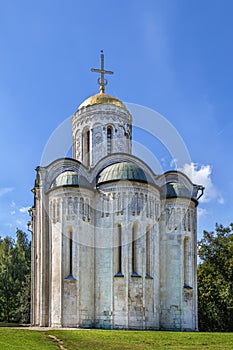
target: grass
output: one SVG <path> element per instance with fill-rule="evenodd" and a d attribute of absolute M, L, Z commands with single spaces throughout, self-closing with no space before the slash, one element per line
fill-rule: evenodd
<path fill-rule="evenodd" d="M 21 326 L 17 323 L 12 323 L 0 322 L 0 327 L 18 327 Z"/>
<path fill-rule="evenodd" d="M 24 329 L 2 328 L 0 328 L 0 349 L 3 350 L 58 350 L 59 348 L 57 344 L 53 343 L 46 333 L 46 332 L 28 330 Z"/>
<path fill-rule="evenodd" d="M 164 332 L 142 331 L 114 331 L 86 330 L 84 331 L 51 331 L 47 333 L 54 335 L 63 340 L 64 346 L 69 350 L 83 349 L 102 350 L 108 349 L 115 350 L 121 350 L 125 349 L 130 350 L 169 349 L 198 349 L 214 349 L 218 350 L 223 349 L 233 349 L 233 333 L 198 333 Z"/>
<path fill-rule="evenodd" d="M 146 331 L 115 331 L 93 330 L 61 330 L 37 331 L 24 329 L 0 328 L 0 349 L 3 350 L 59 350 L 57 342 L 48 337 L 53 335 L 62 340 L 64 347 L 68 350 L 81 350 L 85 349 L 94 350 L 103 350 L 107 349 L 116 350 L 151 350 L 149 349 L 170 350 L 187 349 L 194 350 L 209 349 L 220 350 L 233 349 L 233 333 L 193 333 Z"/>

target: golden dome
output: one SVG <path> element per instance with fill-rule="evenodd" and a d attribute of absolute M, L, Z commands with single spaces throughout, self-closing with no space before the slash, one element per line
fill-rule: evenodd
<path fill-rule="evenodd" d="M 126 110 L 126 108 L 124 104 L 121 101 L 114 97 L 108 94 L 102 93 L 101 92 L 97 94 L 92 96 L 91 96 L 84 101 L 78 108 L 79 109 L 90 106 L 100 104 L 111 104 L 122 108 Z"/>

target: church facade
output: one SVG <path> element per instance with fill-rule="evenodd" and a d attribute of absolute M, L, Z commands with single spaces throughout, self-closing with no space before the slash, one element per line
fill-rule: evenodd
<path fill-rule="evenodd" d="M 197 331 L 197 237 L 196 226 L 198 195 L 203 192 L 203 187 L 192 183 L 186 175 L 175 170 L 156 175 L 144 161 L 132 155 L 132 124 L 133 118 L 123 103 L 118 99 L 105 93 L 104 89 L 106 82 L 102 56 L 102 64 L 100 72 L 100 93 L 90 97 L 81 104 L 72 119 L 73 157 L 58 159 L 44 167 L 38 166 L 34 189 L 34 204 L 32 208 L 32 280 L 31 325 L 57 327 L 74 327 L 114 329 L 145 329 L 184 330 Z"/>

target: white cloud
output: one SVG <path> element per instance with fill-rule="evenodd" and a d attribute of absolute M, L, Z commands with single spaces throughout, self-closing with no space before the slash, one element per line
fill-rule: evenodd
<path fill-rule="evenodd" d="M 207 164 L 208 165 L 199 165 L 195 163 L 190 163 L 192 164 L 185 164 L 183 168 L 178 170 L 183 172 L 190 178 L 192 182 L 199 185 L 203 185 L 205 188 L 204 192 L 204 196 L 200 198 L 201 203 L 202 202 L 209 202 L 212 200 L 217 200 L 220 204 L 224 204 L 224 199 L 219 191 L 213 183 L 211 178 L 212 170 L 211 166 Z"/>
<path fill-rule="evenodd" d="M 220 194 L 218 200 L 219 204 L 224 204 L 224 199 Z"/>
<path fill-rule="evenodd" d="M 19 207 L 19 212 L 22 213 L 27 213 L 30 208 L 31 207 L 21 207 L 20 209 Z"/>
<path fill-rule="evenodd" d="M 13 191 L 13 188 L 11 187 L 2 187 L 4 188 L 0 188 L 0 197 L 4 195 Z"/>
<path fill-rule="evenodd" d="M 170 161 L 170 167 L 173 169 L 177 169 L 178 159 L 174 158 Z"/>
<path fill-rule="evenodd" d="M 16 213 L 15 209 L 14 211 L 13 209 L 10 213 L 11 215 L 15 215 Z"/>

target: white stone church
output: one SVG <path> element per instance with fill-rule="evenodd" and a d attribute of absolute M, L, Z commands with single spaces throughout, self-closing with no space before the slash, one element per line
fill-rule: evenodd
<path fill-rule="evenodd" d="M 104 57 L 101 53 L 101 69 L 92 69 L 100 73 L 100 93 L 86 99 L 79 107 L 72 117 L 73 158 L 61 158 L 44 167 L 38 166 L 34 190 L 34 204 L 32 208 L 32 280 L 31 323 L 38 326 L 99 328 L 110 329 L 142 329 L 185 330 L 196 331 L 198 327 L 197 312 L 197 239 L 196 224 L 198 199 L 203 192 L 203 187 L 193 184 L 187 176 L 177 171 L 170 171 L 163 174 L 154 174 L 148 164 L 131 154 L 132 142 L 132 125 L 133 117 L 120 100 L 105 93 L 106 81 L 104 75 L 113 73 L 104 70 Z"/>

